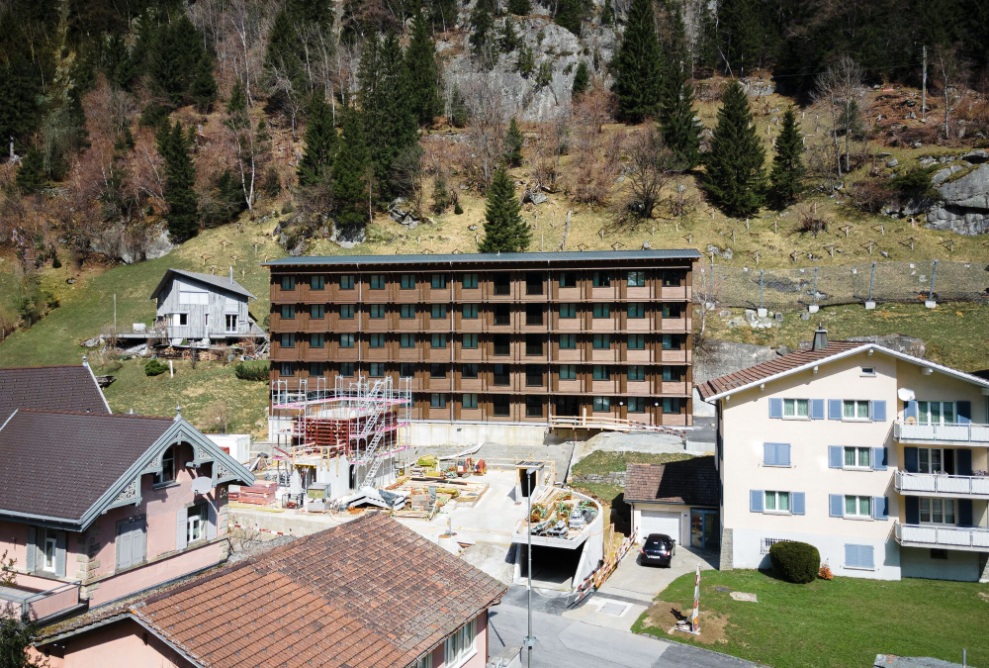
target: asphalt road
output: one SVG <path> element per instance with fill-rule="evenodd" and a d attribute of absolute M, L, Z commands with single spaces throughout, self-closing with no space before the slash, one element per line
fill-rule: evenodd
<path fill-rule="evenodd" d="M 533 650 L 532 667 L 543 668 L 750 668 L 755 664 L 706 650 L 594 625 L 559 616 L 560 606 L 534 595 L 533 633 L 537 640 Z M 525 588 L 513 588 L 502 604 L 491 609 L 489 620 L 490 653 L 494 653 L 506 646 L 521 646 L 527 631 L 527 618 L 524 603 Z"/>

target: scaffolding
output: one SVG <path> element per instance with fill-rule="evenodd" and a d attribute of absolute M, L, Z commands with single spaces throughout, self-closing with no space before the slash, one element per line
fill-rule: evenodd
<path fill-rule="evenodd" d="M 271 419 L 282 425 L 275 448 L 276 460 L 288 460 L 293 469 L 300 467 L 328 470 L 344 461 L 352 468 L 350 487 L 355 490 L 372 485 L 383 464 L 391 461 L 396 453 L 403 449 L 402 430 L 409 428 L 412 406 L 411 378 L 400 378 L 396 383 L 392 377 L 372 378 L 360 376 L 353 380 L 337 377 L 331 390 L 325 378 L 317 378 L 313 388 L 306 379 L 300 379 L 292 391 L 285 380 L 277 380 L 272 383 Z"/>

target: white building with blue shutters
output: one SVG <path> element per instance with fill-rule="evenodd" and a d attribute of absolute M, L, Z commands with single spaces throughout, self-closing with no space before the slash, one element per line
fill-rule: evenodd
<path fill-rule="evenodd" d="M 836 575 L 885 579 L 917 577 L 972 581 L 989 579 L 989 381 L 872 343 L 827 341 L 826 331 L 818 331 L 812 347 L 698 385 L 702 398 L 717 407 L 717 464 L 721 485 L 721 568 L 766 568 L 770 547 L 776 541 L 797 540 L 815 545 Z"/>

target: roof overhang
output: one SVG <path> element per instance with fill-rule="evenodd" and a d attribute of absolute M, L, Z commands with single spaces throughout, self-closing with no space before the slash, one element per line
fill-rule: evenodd
<path fill-rule="evenodd" d="M 838 352 L 833 355 L 815 360 L 782 372 L 753 381 L 718 393 L 704 399 L 706 403 L 714 404 L 717 400 L 729 397 L 737 393 L 749 390 L 780 379 L 810 370 L 830 363 L 866 352 L 871 351 L 882 353 L 906 362 L 930 369 L 957 379 L 965 381 L 984 388 L 989 388 L 989 380 L 948 367 L 934 362 L 896 351 L 874 343 L 864 343 L 860 346 Z"/>

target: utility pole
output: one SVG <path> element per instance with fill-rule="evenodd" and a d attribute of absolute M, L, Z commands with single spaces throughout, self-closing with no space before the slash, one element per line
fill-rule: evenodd
<path fill-rule="evenodd" d="M 922 72 L 922 122 L 926 122 L 926 93 L 927 71 L 927 53 L 926 44 L 922 48 L 923 59 Z"/>

